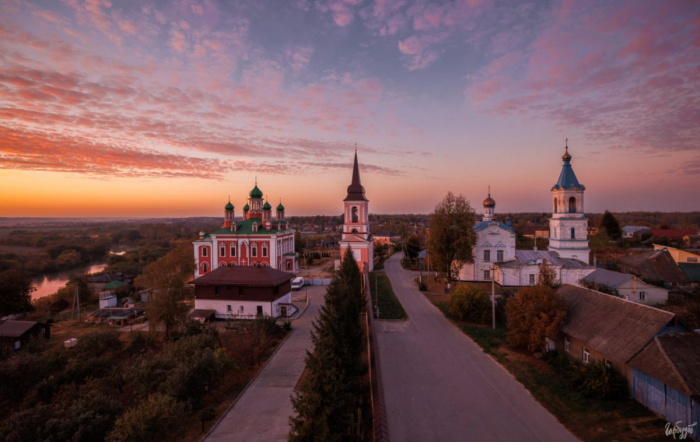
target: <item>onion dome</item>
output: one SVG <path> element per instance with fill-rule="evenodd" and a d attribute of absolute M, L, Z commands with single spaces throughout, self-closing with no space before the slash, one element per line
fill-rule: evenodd
<path fill-rule="evenodd" d="M 573 158 L 572 157 L 568 152 L 568 137 L 566 140 L 565 150 L 565 154 L 561 157 L 565 161 L 569 161 Z"/>
<path fill-rule="evenodd" d="M 263 197 L 263 193 L 258 187 L 256 181 L 255 187 L 251 190 L 249 194 L 250 198 L 259 199 L 260 199 Z"/>
<path fill-rule="evenodd" d="M 233 205 L 230 201 L 230 198 L 229 201 L 226 205 L 225 208 L 226 211 L 232 211 L 234 210 L 234 206 Z"/>
<path fill-rule="evenodd" d="M 277 211 L 284 211 L 285 209 L 286 208 L 282 205 L 281 201 L 276 208 Z"/>
<path fill-rule="evenodd" d="M 265 202 L 265 204 L 263 206 L 263 210 L 266 211 L 271 211 L 272 207 L 269 203 L 270 202 Z"/>
<path fill-rule="evenodd" d="M 483 207 L 488 208 L 495 208 L 496 203 L 495 200 L 492 199 L 490 195 L 490 185 L 489 188 L 488 196 L 483 202 Z"/>
<path fill-rule="evenodd" d="M 249 204 L 246 203 L 243 208 L 244 211 L 249 211 L 250 209 L 250 208 Z"/>

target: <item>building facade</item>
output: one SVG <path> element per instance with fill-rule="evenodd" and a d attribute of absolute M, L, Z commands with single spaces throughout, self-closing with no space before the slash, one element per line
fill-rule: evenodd
<path fill-rule="evenodd" d="M 590 250 L 588 244 L 588 221 L 584 214 L 584 198 L 585 186 L 579 183 L 571 165 L 572 156 L 568 152 L 568 139 L 565 153 L 562 157 L 563 165 L 558 181 L 551 189 L 552 199 L 552 216 L 550 224 L 549 250 L 557 252 L 561 258 L 572 258 L 589 264 Z"/>
<path fill-rule="evenodd" d="M 221 228 L 210 233 L 200 232 L 200 238 L 193 242 L 196 267 L 195 278 L 206 274 L 214 269 L 225 266 L 266 266 L 289 272 L 298 271 L 294 240 L 294 235 L 285 216 L 285 209 L 280 200 L 273 218 L 272 207 L 263 197 L 263 193 L 255 183 L 255 187 L 250 191 L 248 200 L 243 209 L 242 221 L 235 220 L 235 208 L 229 200 L 224 209 L 224 221 Z"/>
<path fill-rule="evenodd" d="M 352 180 L 347 189 L 347 195 L 344 200 L 343 225 L 341 242 L 339 242 L 340 260 L 344 258 L 347 249 L 350 248 L 361 271 L 365 271 L 365 266 L 367 266 L 367 271 L 372 271 L 374 263 L 374 241 L 369 226 L 369 211 L 368 207 L 369 201 L 365 195 L 365 189 L 361 184 L 357 153 L 355 150 Z"/>

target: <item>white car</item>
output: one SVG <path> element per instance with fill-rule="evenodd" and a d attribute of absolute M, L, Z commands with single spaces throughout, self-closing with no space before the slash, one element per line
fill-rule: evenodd
<path fill-rule="evenodd" d="M 303 277 L 297 277 L 292 280 L 291 286 L 292 290 L 299 290 L 304 286 L 305 282 Z"/>

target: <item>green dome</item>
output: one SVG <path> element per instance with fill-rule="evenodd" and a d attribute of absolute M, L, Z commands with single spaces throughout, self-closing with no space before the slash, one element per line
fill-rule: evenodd
<path fill-rule="evenodd" d="M 279 211 L 284 211 L 285 209 L 285 208 L 282 204 L 281 202 L 280 202 L 277 207 L 276 210 Z"/>
<path fill-rule="evenodd" d="M 225 209 L 227 211 L 233 211 L 234 209 L 234 207 L 230 201 L 226 204 Z"/>
<path fill-rule="evenodd" d="M 273 208 L 272 207 L 269 203 L 270 202 L 265 202 L 264 207 L 263 205 L 263 210 L 268 211 L 269 211 Z"/>
<path fill-rule="evenodd" d="M 257 187 L 257 183 L 254 188 L 250 191 L 249 195 L 251 199 L 252 198 L 259 199 L 263 197 L 263 192 Z"/>
<path fill-rule="evenodd" d="M 249 211 L 250 209 L 249 204 L 246 203 L 243 208 L 244 211 Z"/>

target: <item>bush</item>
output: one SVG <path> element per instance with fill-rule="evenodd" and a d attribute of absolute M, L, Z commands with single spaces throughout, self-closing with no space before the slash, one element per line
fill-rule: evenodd
<path fill-rule="evenodd" d="M 559 331 L 559 327 L 566 315 L 567 306 L 561 297 L 552 287 L 542 284 L 534 286 L 520 288 L 515 297 L 509 299 L 506 305 L 506 310 L 508 334 L 508 339 L 511 346 L 515 348 L 527 348 L 530 352 L 545 351 L 545 338 L 555 339 Z"/>
<path fill-rule="evenodd" d="M 110 442 L 143 442 L 167 439 L 183 411 L 183 407 L 172 397 L 156 393 L 149 396 L 147 400 L 140 403 L 127 411 L 117 419 L 113 429 L 105 439 Z"/>
<path fill-rule="evenodd" d="M 100 357 L 104 352 L 121 350 L 122 346 L 118 332 L 102 331 L 88 333 L 80 340 L 77 347 L 81 353 L 90 353 L 96 357 Z"/>
<path fill-rule="evenodd" d="M 491 318 L 491 303 L 488 295 L 481 288 L 468 284 L 460 284 L 450 293 L 447 308 L 448 315 L 454 319 L 459 320 L 477 323 L 488 323 Z"/>
<path fill-rule="evenodd" d="M 426 291 L 427 289 L 427 285 L 418 278 L 416 278 L 415 281 L 419 290 L 422 291 Z"/>
<path fill-rule="evenodd" d="M 610 365 L 603 361 L 595 361 L 588 364 L 573 364 L 573 370 L 574 376 L 573 383 L 575 388 L 585 396 L 600 399 L 617 399 L 625 397 L 627 393 L 627 384 L 624 378 Z"/>

